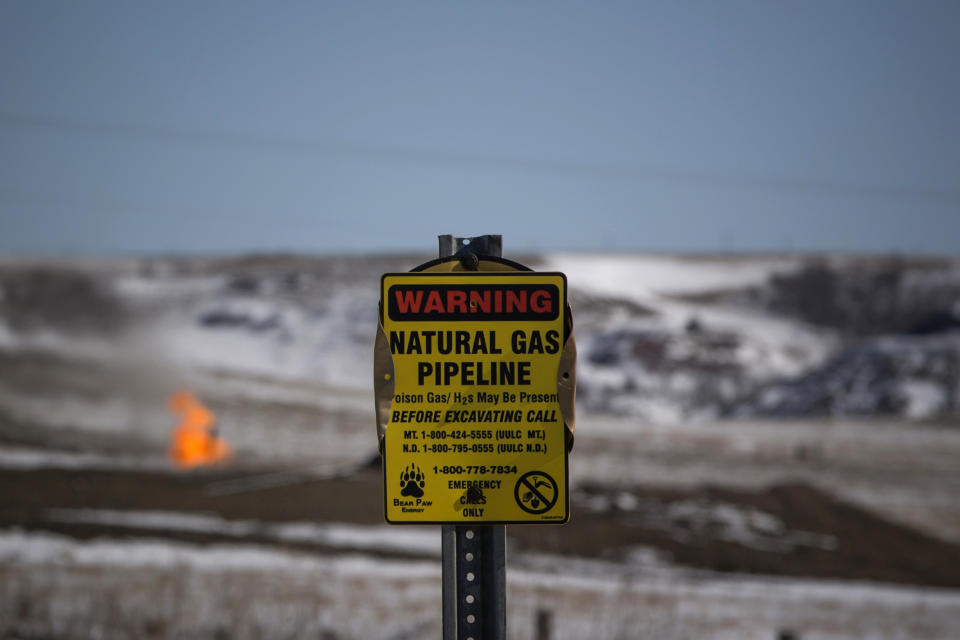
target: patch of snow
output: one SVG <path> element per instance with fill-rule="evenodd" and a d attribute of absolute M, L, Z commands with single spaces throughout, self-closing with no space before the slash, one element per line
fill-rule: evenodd
<path fill-rule="evenodd" d="M 189 566 L 204 569 L 271 569 L 299 571 L 333 567 L 347 575 L 377 574 L 391 576 L 430 576 L 439 574 L 437 563 L 422 561 L 394 561 L 362 555 L 319 556 L 312 554 L 282 551 L 248 544 L 203 546 L 158 540 L 124 541 L 106 538 L 81 543 L 67 537 L 54 534 L 16 532 L 0 532 L 0 565 L 51 563 L 82 566 L 157 567 Z"/>
<path fill-rule="evenodd" d="M 801 266 L 797 259 L 704 259 L 653 255 L 622 255 L 554 253 L 543 257 L 543 271 L 564 271 L 571 288 L 578 288 L 606 295 L 626 298 L 642 304 L 662 294 L 690 294 L 747 287 L 765 283 L 771 275 L 793 271 Z"/>
<path fill-rule="evenodd" d="M 79 453 L 22 447 L 5 447 L 0 447 L 0 468 L 23 470 L 50 469 L 89 469 L 112 470 L 118 469 L 129 470 L 169 470 L 170 464 L 166 457 L 153 456 L 107 455 L 88 453 Z"/>
<path fill-rule="evenodd" d="M 141 275 L 125 274 L 112 280 L 112 288 L 114 292 L 123 297 L 133 300 L 155 302 L 177 297 L 200 297 L 213 296 L 223 289 L 228 279 L 225 275 L 181 277 L 170 276 L 162 277 L 145 277 Z"/>
<path fill-rule="evenodd" d="M 759 510 L 722 502 L 709 502 L 701 500 L 686 500 L 668 504 L 663 518 L 651 519 L 650 525 L 656 523 L 669 530 L 674 537 L 681 540 L 689 539 L 691 533 L 698 535 L 709 531 L 711 536 L 762 551 L 789 552 L 800 546 L 812 547 L 828 551 L 836 549 L 837 542 L 834 536 L 809 532 L 788 530 L 779 518 Z"/>
<path fill-rule="evenodd" d="M 932 417 L 940 412 L 945 408 L 947 400 L 945 389 L 939 384 L 926 380 L 909 379 L 902 382 L 899 387 L 900 392 L 905 399 L 907 404 L 905 411 L 906 416 L 911 419 L 920 419 Z"/>
<path fill-rule="evenodd" d="M 0 560 L 9 579 L 1 585 L 0 611 L 9 617 L 18 615 L 16 603 L 29 602 L 41 615 L 30 619 L 32 636 L 65 628 L 86 632 L 111 630 L 120 638 L 134 638 L 147 620 L 163 620 L 167 632 L 182 637 L 213 637 L 227 633 L 234 637 L 338 637 L 368 640 L 405 638 L 421 640 L 440 637 L 441 579 L 440 562 L 389 560 L 360 555 L 327 556 L 265 549 L 251 545 L 195 545 L 147 540 L 100 539 L 82 542 L 55 535 L 0 531 Z M 693 637 L 714 640 L 768 640 L 782 629 L 793 629 L 801 636 L 840 640 L 922 637 L 934 640 L 951 640 L 960 634 L 960 591 L 827 580 L 772 578 L 663 570 L 656 562 L 612 563 L 551 556 L 519 556 L 512 559 L 507 576 L 509 607 L 507 624 L 510 637 L 535 637 L 535 622 L 543 612 L 552 619 L 554 640 Z M 108 607 L 100 606 L 103 599 L 89 594 L 110 594 Z"/>
<path fill-rule="evenodd" d="M 0 316 L 0 350 L 12 352 L 34 351 L 42 353 L 61 354 L 90 360 L 98 362 L 109 360 L 118 354 L 118 340 L 115 336 L 112 342 L 99 338 L 75 335 L 69 336 L 47 329 L 24 332 L 14 332 Z"/>
<path fill-rule="evenodd" d="M 623 511 L 632 511 L 638 506 L 639 502 L 637 498 L 633 494 L 626 492 L 618 492 L 613 501 L 617 508 Z"/>
<path fill-rule="evenodd" d="M 249 520 L 227 520 L 217 516 L 179 512 L 69 509 L 52 509 L 45 512 L 45 518 L 55 522 L 93 524 L 140 529 L 213 534 L 241 538 L 255 535 L 282 542 L 316 544 L 337 548 L 393 551 L 432 555 L 440 555 L 440 533 L 431 529 L 414 527 L 360 526 L 341 524 L 318 524 L 306 522 L 273 523 Z"/>
<path fill-rule="evenodd" d="M 127 430 L 128 426 L 135 421 L 137 410 L 133 403 L 124 398 L 116 397 L 94 400 L 77 396 L 60 396 L 52 398 L 48 396 L 31 396 L 13 393 L 0 386 L 0 406 L 15 417 L 28 422 L 54 426 L 66 426 L 94 432 L 113 432 Z"/>

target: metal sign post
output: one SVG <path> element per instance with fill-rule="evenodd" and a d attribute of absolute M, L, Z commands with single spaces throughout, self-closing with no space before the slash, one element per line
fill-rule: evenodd
<path fill-rule="evenodd" d="M 442 530 L 443 640 L 504 640 L 506 636 L 505 527 L 501 525 L 459 526 L 445 525 Z M 471 239 L 467 245 L 450 235 L 441 235 L 439 239 L 439 258 L 449 257 L 461 250 L 465 266 L 473 266 L 477 254 L 502 257 L 502 237 L 498 235 Z M 464 251 L 464 247 L 471 247 L 472 251 Z"/>
<path fill-rule="evenodd" d="M 562 524 L 569 518 L 568 453 L 573 443 L 576 352 L 564 273 L 535 271 L 502 257 L 501 235 L 470 238 L 440 237 L 440 257 L 404 273 L 385 273 L 381 279 L 379 324 L 374 351 L 374 391 L 380 450 L 383 457 L 384 517 L 389 524 L 442 524 L 443 576 L 443 639 L 448 640 L 502 640 L 505 636 L 505 524 L 537 523 Z"/>
<path fill-rule="evenodd" d="M 442 527 L 443 640 L 503 640 L 506 634 L 505 547 L 505 527 L 501 525 L 471 526 L 447 526 Z"/>

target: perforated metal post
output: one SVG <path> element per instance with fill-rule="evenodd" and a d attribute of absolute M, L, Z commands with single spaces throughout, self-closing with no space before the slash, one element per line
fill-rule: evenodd
<path fill-rule="evenodd" d="M 443 640 L 504 640 L 506 635 L 505 576 L 505 527 L 501 525 L 458 525 L 442 527 Z M 440 258 L 459 255 L 466 268 L 476 267 L 478 255 L 502 257 L 502 235 L 488 235 L 471 238 L 456 238 L 451 235 L 440 235 L 439 240 L 439 254 Z"/>

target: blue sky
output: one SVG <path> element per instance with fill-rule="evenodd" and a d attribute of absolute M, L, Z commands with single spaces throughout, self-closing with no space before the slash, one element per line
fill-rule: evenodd
<path fill-rule="evenodd" d="M 807 1 L 438 3 L 28 2 L 0 1 L 0 252 L 80 253 L 433 250 L 436 234 L 504 234 L 506 250 L 835 250 L 957 253 L 960 225 L 960 2 Z"/>

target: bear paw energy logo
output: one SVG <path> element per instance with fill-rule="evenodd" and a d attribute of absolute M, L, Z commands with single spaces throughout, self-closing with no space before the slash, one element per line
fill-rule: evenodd
<path fill-rule="evenodd" d="M 419 467 L 412 463 L 402 472 L 400 480 L 401 496 L 406 496 L 418 498 L 423 497 L 425 483 L 424 476 Z"/>
<path fill-rule="evenodd" d="M 414 463 L 409 463 L 400 474 L 400 498 L 394 498 L 393 507 L 398 508 L 402 514 L 421 514 L 428 508 L 432 506 L 432 501 L 424 499 L 426 484 L 425 476 L 420 468 Z"/>
<path fill-rule="evenodd" d="M 568 516 L 566 435 L 558 393 L 565 337 L 566 281 L 562 273 L 502 272 L 421 272 L 384 275 L 381 282 L 380 321 L 384 348 L 388 347 L 391 367 L 383 376 L 394 385 L 382 413 L 389 418 L 383 435 L 385 514 L 388 523 L 479 523 L 564 522 Z"/>

